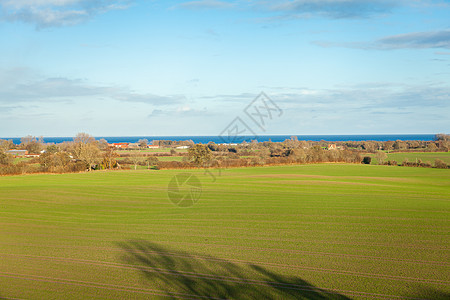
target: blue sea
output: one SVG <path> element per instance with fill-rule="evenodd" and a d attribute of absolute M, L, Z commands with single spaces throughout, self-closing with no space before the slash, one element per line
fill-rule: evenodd
<path fill-rule="evenodd" d="M 150 142 L 154 140 L 165 140 L 182 141 L 191 140 L 195 143 L 201 143 L 205 144 L 209 142 L 220 143 L 239 143 L 245 140 L 246 141 L 256 140 L 259 142 L 269 141 L 276 142 L 281 142 L 292 137 L 294 135 L 261 135 L 259 136 L 241 136 L 234 138 L 219 136 L 126 136 L 104 137 L 95 137 L 97 140 L 104 139 L 110 143 L 125 142 L 133 143 L 137 142 L 141 139 L 146 139 Z M 329 142 L 338 141 L 390 141 L 401 140 L 405 141 L 410 140 L 414 140 L 427 141 L 434 140 L 435 134 L 391 134 L 389 135 L 296 135 L 298 140 L 311 141 L 325 141 Z M 45 143 L 60 143 L 66 141 L 72 141 L 74 137 L 43 137 Z M 16 144 L 20 144 L 20 138 L 0 138 L 3 139 L 12 140 Z"/>

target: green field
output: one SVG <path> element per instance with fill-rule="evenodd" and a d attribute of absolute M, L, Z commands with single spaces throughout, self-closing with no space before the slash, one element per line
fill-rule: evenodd
<path fill-rule="evenodd" d="M 185 149 L 167 148 L 155 148 L 157 149 L 152 148 L 148 148 L 146 149 L 127 150 L 121 149 L 116 149 L 116 150 L 119 154 L 136 153 L 170 153 L 170 149 L 171 151 L 172 149 L 179 153 L 186 152 L 189 150 Z"/>
<path fill-rule="evenodd" d="M 0 177 L 0 298 L 41 299 L 168 299 L 401 299 L 450 299 L 450 170 L 366 165 L 318 164 L 310 165 L 230 169 L 206 173 L 202 170 L 119 171 L 56 175 L 36 175 Z M 173 175 L 189 171 L 197 175 L 203 188 L 200 200 L 192 207 L 181 209 L 170 202 L 167 195 L 167 186 Z"/>
<path fill-rule="evenodd" d="M 405 152 L 403 153 L 388 153 L 386 161 L 388 160 L 395 161 L 399 164 L 406 160 L 410 162 L 415 162 L 420 159 L 423 162 L 428 162 L 434 165 L 436 159 L 440 159 L 450 165 L 450 152 Z M 372 164 L 378 164 L 374 154 L 369 155 L 373 157 Z"/>

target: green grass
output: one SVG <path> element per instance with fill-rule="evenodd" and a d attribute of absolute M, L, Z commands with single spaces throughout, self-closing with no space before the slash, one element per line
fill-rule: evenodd
<path fill-rule="evenodd" d="M 15 157 L 13 161 L 14 164 L 16 164 L 20 162 L 28 162 L 32 160 L 34 158 L 26 157 Z"/>
<path fill-rule="evenodd" d="M 387 153 L 388 158 L 386 160 L 396 161 L 400 164 L 407 159 L 410 162 L 415 162 L 420 159 L 423 162 L 430 162 L 433 166 L 436 159 L 440 159 L 450 165 L 450 152 L 419 152 L 415 153 L 410 151 L 409 153 L 405 152 L 405 153 Z M 374 153 L 370 155 L 373 159 L 371 164 L 376 164 L 378 163 L 376 159 Z"/>
<path fill-rule="evenodd" d="M 183 157 L 184 156 L 159 156 L 156 158 L 160 161 L 182 161 Z"/>
<path fill-rule="evenodd" d="M 249 299 L 405 299 L 409 297 L 431 299 L 447 299 L 450 292 L 449 230 L 450 220 L 450 170 L 363 165 L 319 164 L 314 165 L 289 166 L 211 170 L 209 175 L 202 170 L 119 171 L 56 175 L 35 175 L 0 177 L 0 297 L 27 299 L 112 299 L 185 298 L 189 299 L 222 298 Z M 203 190 L 199 202 L 189 208 L 179 208 L 170 202 L 167 195 L 167 186 L 172 176 L 184 172 L 194 173 L 201 181 Z"/>
<path fill-rule="evenodd" d="M 146 148 L 148 149 L 136 150 L 127 150 L 119 149 L 115 150 L 120 154 L 123 154 L 136 152 L 145 153 L 169 153 L 171 149 L 174 149 L 177 153 L 187 152 L 187 149 L 166 148 L 165 148 Z"/>

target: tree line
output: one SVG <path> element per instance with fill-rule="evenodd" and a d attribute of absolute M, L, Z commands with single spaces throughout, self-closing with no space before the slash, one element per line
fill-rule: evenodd
<path fill-rule="evenodd" d="M 109 146 L 105 139 L 97 140 L 92 136 L 86 133 L 79 133 L 70 141 L 54 144 L 45 144 L 42 138 L 27 136 L 21 139 L 21 144 L 15 145 L 12 141 L 0 140 L 0 175 L 45 172 L 59 173 L 89 171 L 107 169 L 127 169 L 142 166 L 151 169 L 214 167 L 219 168 L 289 164 L 323 163 L 328 162 L 355 163 L 370 163 L 372 158 L 366 154 L 374 154 L 379 164 L 398 165 L 396 161 L 386 161 L 387 157 L 386 153 L 398 151 L 448 151 L 450 147 L 450 136 L 445 134 L 436 135 L 435 141 L 391 141 L 381 142 L 373 141 L 351 142 L 333 142 L 333 147 L 329 149 L 330 142 L 320 141 L 316 142 L 299 140 L 293 137 L 282 142 L 260 142 L 254 141 L 233 145 L 211 143 L 205 144 L 195 144 L 191 141 L 157 141 L 155 144 L 170 148 L 170 152 L 164 153 L 146 153 L 138 151 L 123 151 L 119 154 L 115 148 Z M 30 160 L 18 160 L 5 152 L 12 149 L 26 150 L 32 154 L 41 154 Z M 419 161 L 415 163 L 409 162 L 400 163 L 404 166 L 433 167 L 431 164 Z M 160 156 L 177 156 L 182 158 L 178 161 L 160 160 Z M 181 145 L 189 146 L 188 152 L 177 152 L 175 148 Z M 446 163 L 439 160 L 435 162 L 434 167 L 444 168 L 448 167 Z M 148 140 L 139 140 L 139 146 L 145 148 Z"/>

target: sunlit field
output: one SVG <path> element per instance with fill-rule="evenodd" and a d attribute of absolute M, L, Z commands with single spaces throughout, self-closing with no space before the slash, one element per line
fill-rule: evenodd
<path fill-rule="evenodd" d="M 0 298 L 53 299 L 102 299 L 107 298 L 130 299 L 160 298 L 203 299 L 229 298 L 240 299 L 448 299 L 450 294 L 449 228 L 450 222 L 450 171 L 439 169 L 340 164 L 317 164 L 310 165 L 246 168 L 222 170 L 175 170 L 99 171 L 87 173 L 55 175 L 48 174 L 0 177 Z M 193 173 L 202 183 L 202 191 L 198 202 L 190 208 L 179 208 L 168 199 L 167 186 L 172 177 L 183 172 Z"/>

